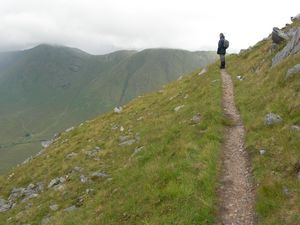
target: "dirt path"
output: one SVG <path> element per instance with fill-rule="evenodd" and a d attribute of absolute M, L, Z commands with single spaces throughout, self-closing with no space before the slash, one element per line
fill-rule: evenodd
<path fill-rule="evenodd" d="M 221 72 L 223 87 L 223 108 L 226 116 L 232 125 L 226 127 L 224 143 L 223 145 L 222 168 L 218 193 L 219 206 L 218 219 L 218 225 L 252 225 L 256 224 L 254 203 L 255 205 L 255 193 L 253 188 L 251 172 L 251 167 L 247 153 L 244 148 L 245 130 L 241 119 L 239 113 L 235 107 L 233 86 L 231 78 L 224 69 Z"/>

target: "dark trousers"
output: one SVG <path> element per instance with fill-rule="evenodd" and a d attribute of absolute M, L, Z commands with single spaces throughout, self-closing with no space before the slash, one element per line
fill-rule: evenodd
<path fill-rule="evenodd" d="M 225 54 L 220 54 L 220 61 L 221 63 L 220 68 L 223 69 L 225 68 Z"/>

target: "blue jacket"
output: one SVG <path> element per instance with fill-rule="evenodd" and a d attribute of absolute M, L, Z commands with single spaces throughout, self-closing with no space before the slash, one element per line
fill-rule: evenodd
<path fill-rule="evenodd" d="M 224 46 L 224 39 L 226 38 L 221 37 L 218 43 L 218 45 L 217 54 L 221 55 L 225 55 L 226 53 L 226 48 Z"/>

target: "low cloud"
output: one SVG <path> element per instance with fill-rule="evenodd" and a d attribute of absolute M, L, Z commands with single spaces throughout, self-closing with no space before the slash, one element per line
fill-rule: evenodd
<path fill-rule="evenodd" d="M 79 48 L 94 54 L 101 54 L 121 49 L 140 49 L 156 47 L 181 48 L 190 50 L 215 49 L 219 33 L 223 31 L 231 42 L 231 48 L 236 49 L 245 48 L 253 44 L 270 33 L 273 26 L 280 26 L 292 16 L 298 13 L 289 9 L 285 10 L 283 4 L 277 8 L 269 2 L 253 1 L 247 5 L 243 3 L 231 0 L 222 3 L 216 0 L 206 2 L 191 0 L 182 1 L 170 0 L 161 1 L 155 0 L 150 1 L 132 0 L 125 1 L 109 0 L 43 0 L 13 0 L 7 1 L 1 0 L 0 15 L 0 51 L 8 51 L 29 48 L 41 43 L 65 45 Z M 298 1 L 288 1 L 284 5 L 298 9 L 300 4 Z"/>

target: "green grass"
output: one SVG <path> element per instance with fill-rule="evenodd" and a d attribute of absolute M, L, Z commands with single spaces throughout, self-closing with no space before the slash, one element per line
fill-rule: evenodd
<path fill-rule="evenodd" d="M 298 166 L 300 159 L 300 133 L 290 130 L 291 125 L 300 125 L 300 77 L 298 73 L 291 79 L 285 81 L 285 75 L 288 69 L 300 62 L 300 54 L 292 55 L 275 67 L 271 69 L 271 59 L 277 52 L 271 53 L 271 40 L 267 39 L 260 42 L 251 49 L 239 55 L 234 55 L 227 58 L 228 70 L 235 82 L 236 104 L 240 111 L 245 124 L 247 133 L 246 142 L 246 147 L 251 156 L 253 167 L 253 172 L 257 185 L 257 202 L 256 207 L 258 215 L 259 224 L 284 224 L 295 225 L 300 223 L 300 183 L 296 176 L 300 169 Z M 280 115 L 283 119 L 283 123 L 270 127 L 264 126 L 264 117 L 269 111 Z M 266 154 L 262 156 L 258 153 L 260 149 L 266 149 Z M 236 79 L 236 75 L 242 75 L 245 79 L 241 81 Z M 300 26 L 300 21 L 292 26 Z M 287 188 L 288 194 L 283 191 Z"/>
<path fill-rule="evenodd" d="M 202 76 L 197 75 L 198 71 L 166 86 L 163 90 L 138 98 L 127 104 L 121 114 L 109 113 L 87 122 L 69 133 L 65 133 L 44 153 L 29 164 L 17 167 L 11 172 L 15 175 L 9 180 L 6 175 L 0 178 L 0 196 L 7 198 L 13 187 L 24 187 L 31 183 L 43 181 L 47 186 L 51 179 L 68 174 L 75 165 L 84 168 L 84 172 L 70 174 L 64 191 L 47 190 L 37 198 L 32 199 L 25 203 L 20 203 L 13 209 L 5 213 L 0 213 L 0 220 L 4 224 L 40 224 L 41 220 L 47 215 L 51 216 L 51 224 L 103 224 L 107 225 L 112 224 L 214 224 L 215 220 L 217 168 L 223 131 L 223 117 L 221 105 L 221 85 L 218 68 L 215 64 L 209 68 L 209 72 Z M 80 174 L 88 175 L 92 172 L 100 170 L 109 174 L 109 178 L 103 178 L 88 184 L 81 184 L 79 180 Z M 130 146 L 119 146 L 119 135 L 127 135 L 134 137 L 138 134 L 140 141 Z M 99 161 L 88 158 L 84 152 L 96 146 L 100 146 L 102 150 L 98 155 Z M 85 199 L 83 205 L 69 214 L 62 210 L 76 203 L 76 199 L 81 196 Z M 202 116 L 199 124 L 194 124 L 190 119 L 198 113 Z M 50 204 L 58 204 L 61 208 L 55 212 L 49 209 Z M 66 159 L 66 155 L 74 151 L 79 155 L 73 159 Z M 116 124 L 124 127 L 125 131 L 111 129 Z M 133 155 L 134 148 L 144 146 L 139 153 Z M 185 106 L 175 113 L 174 108 L 181 105 Z M 85 194 L 88 188 L 95 190 L 92 194 Z"/>

